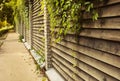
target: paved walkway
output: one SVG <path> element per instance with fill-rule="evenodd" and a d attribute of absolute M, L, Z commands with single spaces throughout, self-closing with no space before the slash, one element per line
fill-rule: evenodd
<path fill-rule="evenodd" d="M 37 72 L 36 71 L 36 66 L 33 59 L 32 58 L 29 53 L 24 46 L 23 43 L 19 42 L 18 41 L 18 34 L 14 33 L 9 33 L 4 43 L 0 49 L 0 81 L 42 81 L 42 77 L 43 75 Z"/>

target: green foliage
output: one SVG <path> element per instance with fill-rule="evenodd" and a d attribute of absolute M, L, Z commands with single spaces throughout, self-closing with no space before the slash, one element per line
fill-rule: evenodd
<path fill-rule="evenodd" d="M 62 39 L 61 37 L 65 36 L 68 32 L 74 32 L 77 36 L 80 32 L 82 27 L 83 21 L 83 14 L 87 13 L 88 14 L 92 16 L 90 17 L 94 20 L 97 20 L 98 16 L 98 14 L 94 8 L 94 4 L 97 2 L 99 2 L 102 0 L 94 0 L 96 1 L 88 0 L 42 0 L 41 3 L 42 4 L 41 8 L 44 12 L 43 8 L 44 9 L 45 4 L 47 4 L 47 8 L 50 15 L 50 22 L 52 33 L 57 38 L 57 42 L 58 41 Z M 58 32 L 55 34 L 53 33 Z M 42 12 L 41 12 L 42 14 L 44 13 Z"/>
<path fill-rule="evenodd" d="M 7 31 L 13 29 L 13 26 L 9 26 L 11 27 L 4 27 L 0 29 L 0 36 L 1 36 L 6 33 L 9 32 Z"/>
<path fill-rule="evenodd" d="M 3 16 L 1 17 L 5 17 L 2 19 L 7 20 L 8 23 L 13 24 L 14 17 L 13 14 L 13 9 L 10 7 L 5 5 L 3 8 L 3 12 L 2 10 L 3 14 L 2 12 Z"/>
<path fill-rule="evenodd" d="M 28 6 L 27 2 L 28 4 L 27 0 L 10 0 L 9 2 L 5 3 L 5 5 L 10 6 L 13 10 L 13 15 L 14 19 L 13 19 L 15 23 L 16 24 L 20 24 L 18 23 L 22 20 L 25 24 L 27 28 L 28 24 Z"/>
<path fill-rule="evenodd" d="M 6 20 L 4 21 L 0 21 L 0 28 L 4 27 L 8 25 L 7 21 Z"/>
<path fill-rule="evenodd" d="M 41 56 L 40 60 L 39 58 L 39 63 L 42 64 L 45 62 L 45 56 Z"/>
<path fill-rule="evenodd" d="M 19 35 L 19 41 L 22 42 L 23 37 L 24 39 L 23 35 Z"/>
<path fill-rule="evenodd" d="M 36 53 L 40 55 L 42 57 L 39 59 L 39 63 L 42 64 L 45 62 L 45 56 L 42 51 L 44 50 L 40 49 L 35 51 L 37 52 Z"/>
<path fill-rule="evenodd" d="M 2 21 L 7 20 L 8 23 L 13 24 L 13 10 L 11 6 L 6 5 L 6 3 L 7 3 L 11 0 L 2 0 L 4 1 L 0 2 L 0 20 Z"/>
<path fill-rule="evenodd" d="M 47 77 L 42 77 L 42 81 L 48 81 Z"/>
<path fill-rule="evenodd" d="M 36 70 L 40 70 L 41 69 L 39 65 L 40 64 L 36 64 Z"/>

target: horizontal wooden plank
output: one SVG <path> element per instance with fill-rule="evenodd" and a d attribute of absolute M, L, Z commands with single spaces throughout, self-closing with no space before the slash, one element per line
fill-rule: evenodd
<path fill-rule="evenodd" d="M 52 61 L 53 59 L 53 63 L 54 61 L 58 66 L 62 68 L 62 70 L 64 70 L 70 77 L 74 79 L 73 81 L 84 81 L 84 80 L 77 76 L 76 77 L 73 71 L 72 73 L 72 70 L 68 68 L 55 59 L 53 57 Z"/>
<path fill-rule="evenodd" d="M 32 19 L 40 18 L 41 16 L 41 18 L 45 16 L 43 15 L 39 15 L 41 14 L 37 13 L 32 15 Z"/>
<path fill-rule="evenodd" d="M 38 34 L 37 31 L 32 31 L 35 32 L 37 33 L 35 33 L 34 33 L 32 37 L 40 41 L 40 40 L 44 40 L 44 35 L 40 34 L 38 31 Z"/>
<path fill-rule="evenodd" d="M 119 75 L 120 74 L 120 69 L 116 68 L 100 61 L 94 59 L 85 55 L 81 53 L 79 53 L 72 50 L 68 49 L 69 48 L 63 47 L 63 46 L 57 44 L 57 45 L 54 44 L 54 46 L 60 49 L 66 53 L 70 55 L 73 56 L 72 54 L 74 54 L 74 57 L 90 65 L 90 66 L 95 67 L 96 69 L 101 70 L 103 72 L 118 79 L 118 80 L 120 80 L 120 75 Z M 73 53 L 71 54 L 71 53 Z M 80 58 L 79 57 L 80 57 Z M 104 69 L 103 69 L 104 68 Z M 111 74 L 112 73 L 112 74 Z"/>
<path fill-rule="evenodd" d="M 45 43 L 45 40 L 41 38 L 34 36 L 32 36 L 32 38 L 37 40 L 43 43 Z"/>
<path fill-rule="evenodd" d="M 35 12 L 39 10 L 40 12 L 41 6 L 38 1 L 32 8 L 33 12 Z"/>
<path fill-rule="evenodd" d="M 33 25 L 32 23 L 34 29 L 35 28 L 39 28 L 44 26 L 41 24 L 42 25 L 38 24 L 34 25 L 36 24 Z"/>
<path fill-rule="evenodd" d="M 33 10 L 32 14 L 36 14 L 36 13 L 40 14 L 41 10 L 39 5 L 38 7 L 35 7 L 37 8 Z"/>
<path fill-rule="evenodd" d="M 42 43 L 37 42 L 36 39 L 33 39 L 32 43 L 37 44 L 39 48 L 43 48 L 44 50 L 44 43 L 40 42 Z"/>
<path fill-rule="evenodd" d="M 44 21 L 43 17 L 38 17 L 40 18 L 33 19 L 32 22 L 35 22 Z"/>
<path fill-rule="evenodd" d="M 44 16 L 44 14 L 40 15 L 36 14 L 37 15 L 32 15 L 32 20 L 36 19 L 40 19 L 38 18 L 42 19 Z"/>
<path fill-rule="evenodd" d="M 120 69 L 113 67 L 107 64 L 106 64 L 94 59 L 92 59 L 89 57 L 81 56 L 80 54 L 81 58 L 78 59 L 81 60 L 86 63 L 87 63 L 91 66 L 109 75 L 119 80 L 120 80 Z M 112 74 L 111 75 L 111 73 L 112 73 Z"/>
<path fill-rule="evenodd" d="M 33 42 L 37 42 L 35 43 L 39 44 L 40 47 L 44 48 L 45 47 L 44 43 L 38 40 L 34 39 L 33 38 Z"/>
<path fill-rule="evenodd" d="M 38 49 L 38 47 L 34 44 L 33 43 L 33 48 L 36 52 Z"/>
<path fill-rule="evenodd" d="M 101 81 L 105 78 L 109 81 L 118 81 L 118 80 L 107 75 L 99 70 L 94 68 L 95 67 L 92 67 L 88 64 L 76 59 L 77 61 L 77 67 L 78 67 L 83 71 L 85 72 L 83 73 L 86 73 L 92 76 L 93 77 L 94 77 L 100 81 Z M 62 57 L 66 60 L 73 64 L 73 61 L 75 59 L 71 56 L 67 54 L 66 54 L 58 49 L 54 48 L 51 49 L 55 52 L 53 53 L 55 53 Z M 80 58 L 81 58 L 81 57 L 80 56 Z M 84 59 L 84 58 L 83 57 L 83 59 Z"/>
<path fill-rule="evenodd" d="M 118 4 L 116 4 L 114 5 L 101 7 L 96 10 L 98 12 L 99 16 L 99 18 L 108 17 L 108 18 L 111 17 L 116 17 L 120 16 L 120 3 Z M 86 13 L 84 13 L 84 19 L 90 19 L 91 18 L 90 14 Z"/>
<path fill-rule="evenodd" d="M 78 40 L 79 40 L 79 45 L 80 45 L 92 48 L 98 50 L 113 54 L 113 55 L 117 55 L 120 56 L 120 43 L 118 42 L 110 41 L 99 39 L 92 38 L 86 37 L 79 37 Z M 76 39 L 74 35 L 66 35 L 64 40 L 68 41 L 68 42 L 78 43 L 78 42 L 76 42 Z"/>
<path fill-rule="evenodd" d="M 38 43 L 34 41 L 33 44 L 34 47 L 35 45 L 38 49 L 38 51 L 40 51 L 44 52 L 45 51 L 44 47 L 39 45 Z"/>
<path fill-rule="evenodd" d="M 108 18 L 98 19 L 97 21 L 93 21 L 89 19 L 90 20 L 85 20 L 83 23 L 83 28 L 91 28 L 104 29 L 120 29 L 120 17 L 116 17 L 118 18 Z"/>
<path fill-rule="evenodd" d="M 41 28 L 39 27 L 43 28 L 43 25 L 33 25 L 32 30 L 35 28 Z"/>
<path fill-rule="evenodd" d="M 32 18 L 35 18 L 33 19 L 38 18 L 43 16 L 39 14 L 39 10 L 37 13 L 36 11 L 33 15 L 32 13 Z"/>
<path fill-rule="evenodd" d="M 68 76 L 58 65 L 53 62 L 52 64 L 55 69 L 67 80 L 72 81 L 74 80 Z"/>
<path fill-rule="evenodd" d="M 98 50 L 99 50 L 110 53 L 114 55 L 116 55 L 120 56 L 120 43 L 118 42 L 109 41 L 97 39 L 87 38 L 81 37 L 79 41 L 79 44 L 85 46 Z"/>
<path fill-rule="evenodd" d="M 40 39 L 38 38 L 43 39 L 44 39 L 44 35 L 39 34 L 39 31 L 38 33 L 34 33 L 33 36 L 34 37 Z"/>
<path fill-rule="evenodd" d="M 37 53 L 42 56 L 45 56 L 45 52 L 41 50 L 41 52 L 39 47 L 38 47 L 34 44 L 33 43 L 33 48 L 36 52 Z"/>
<path fill-rule="evenodd" d="M 39 41 L 44 40 L 44 36 L 43 35 L 38 33 L 34 33 L 32 37 L 38 40 Z"/>
<path fill-rule="evenodd" d="M 100 17 L 109 17 L 120 16 L 120 2 L 119 4 L 113 5 L 103 8 L 100 10 L 99 10 L 98 14 L 99 12 Z"/>
<path fill-rule="evenodd" d="M 41 31 L 34 30 L 33 33 L 34 33 L 33 36 L 38 36 L 36 37 L 43 38 L 44 40 L 44 35 L 43 31 L 39 32 Z"/>
<path fill-rule="evenodd" d="M 112 54 L 97 50 L 84 46 L 83 46 L 73 43 L 65 41 L 60 41 L 62 42 L 58 43 L 68 48 L 81 53 L 93 58 L 101 61 L 116 67 L 120 68 L 120 64 L 119 66 L 120 62 L 119 64 L 120 60 L 120 55 L 119 57 L 114 55 L 112 55 Z"/>
<path fill-rule="evenodd" d="M 63 71 L 68 75 L 68 79 L 67 80 L 71 81 L 75 81 L 69 76 L 71 75 L 67 73 L 70 71 L 66 68 L 61 70 Z M 51 64 L 56 65 L 60 68 L 62 68 L 62 66 L 57 63 L 54 62 Z M 70 72 L 71 74 L 73 73 L 71 72 Z M 57 69 L 57 68 L 56 67 L 56 69 Z M 64 75 L 63 74 L 63 76 L 64 76 Z"/>
<path fill-rule="evenodd" d="M 90 74 L 95 76 L 93 77 L 99 77 L 99 81 L 105 81 L 103 80 L 113 81 L 117 81 L 119 80 L 114 78 L 110 76 L 109 76 L 106 74 L 92 67 L 87 65 L 80 61 L 78 63 L 78 67 L 80 68 L 86 72 L 90 73 Z M 100 79 L 100 77 L 101 77 L 101 78 Z"/>
<path fill-rule="evenodd" d="M 85 29 L 81 31 L 83 32 L 80 33 L 80 37 L 81 36 L 89 37 L 102 39 L 114 41 L 119 41 L 120 43 L 120 30 L 95 30 L 89 29 Z"/>
<path fill-rule="evenodd" d="M 120 3 L 120 0 L 108 0 L 107 4 L 111 4 Z"/>
<path fill-rule="evenodd" d="M 103 0 L 105 1 L 98 2 L 94 4 L 95 9 L 97 7 L 109 6 L 115 4 L 120 3 L 120 1 L 118 0 Z"/>
<path fill-rule="evenodd" d="M 35 27 L 31 29 L 33 30 L 37 30 L 37 32 L 40 28 L 44 28 L 42 27 Z"/>
<path fill-rule="evenodd" d="M 36 4 L 32 6 L 32 10 L 36 10 L 36 9 L 40 8 L 40 4 L 36 3 Z"/>
<path fill-rule="evenodd" d="M 40 24 L 38 25 L 44 24 L 44 21 L 36 21 L 38 22 L 33 22 L 33 25 Z"/>
<path fill-rule="evenodd" d="M 40 0 L 34 0 L 33 3 L 33 7 L 37 4 Z"/>
<path fill-rule="evenodd" d="M 36 6 L 38 7 L 34 7 L 36 8 L 32 10 L 32 15 L 39 14 L 41 11 L 40 6 Z"/>
<path fill-rule="evenodd" d="M 75 74 L 80 76 L 83 80 L 88 81 L 99 81 L 96 79 L 84 72 L 84 73 L 79 70 L 77 69 L 79 68 L 74 67 L 73 64 L 71 64 L 64 59 L 60 57 L 62 56 L 58 56 L 57 54 L 53 54 L 53 58 L 54 58 L 58 61 L 59 61 L 63 64 L 68 68 L 72 70 Z M 66 58 L 67 58 L 67 57 L 66 56 Z M 89 78 L 89 79 L 88 80 L 88 78 Z"/>
<path fill-rule="evenodd" d="M 33 30 L 32 32 L 34 37 L 35 36 L 39 38 L 44 38 L 44 33 L 42 33 L 37 30 Z"/>
<path fill-rule="evenodd" d="M 39 34 L 43 36 L 45 35 L 43 35 L 44 33 L 44 29 L 40 28 L 35 28 L 34 27 L 33 32 L 37 32 L 37 34 Z"/>
<path fill-rule="evenodd" d="M 40 1 L 41 0 L 37 1 L 34 3 L 33 3 L 32 7 L 34 11 L 38 6 L 41 6 Z"/>
<path fill-rule="evenodd" d="M 111 30 L 97 29 L 85 29 L 81 30 L 81 31 L 79 35 L 81 38 L 81 36 L 85 37 L 89 37 L 94 38 L 107 40 L 120 42 L 120 30 L 116 29 L 117 30 Z M 70 32 L 70 31 L 66 34 L 74 35 L 75 37 L 75 32 Z M 57 28 L 56 27 L 55 32 L 58 32 L 59 28 Z"/>

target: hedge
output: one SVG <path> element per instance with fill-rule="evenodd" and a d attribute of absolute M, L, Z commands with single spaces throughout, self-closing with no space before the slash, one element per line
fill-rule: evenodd
<path fill-rule="evenodd" d="M 9 32 L 7 31 L 13 29 L 13 26 L 9 26 L 11 27 L 4 27 L 0 29 L 0 36 L 1 36 L 6 33 Z"/>

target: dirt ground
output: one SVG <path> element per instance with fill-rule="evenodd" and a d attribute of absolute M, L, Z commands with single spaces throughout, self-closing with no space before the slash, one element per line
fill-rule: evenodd
<path fill-rule="evenodd" d="M 0 49 L 0 81 L 43 81 L 44 76 L 42 72 L 40 71 L 36 71 L 36 66 L 33 59 L 32 58 L 32 57 L 26 49 L 23 44 L 24 43 L 18 42 L 18 34 L 14 33 L 9 33 L 6 39 Z"/>

